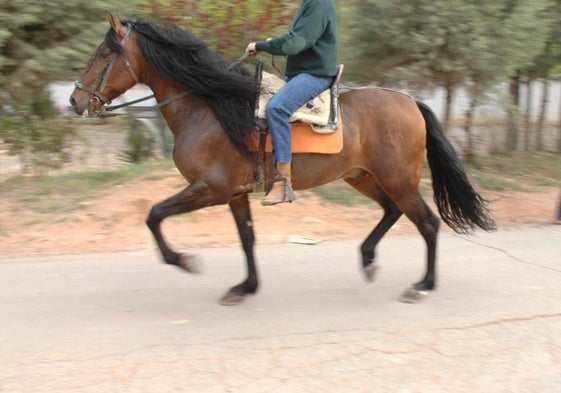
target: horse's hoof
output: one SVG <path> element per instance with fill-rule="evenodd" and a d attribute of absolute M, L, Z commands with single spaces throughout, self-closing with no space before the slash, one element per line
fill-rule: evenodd
<path fill-rule="evenodd" d="M 198 255 L 181 254 L 179 257 L 177 266 L 190 273 L 197 274 L 201 274 L 203 265 L 202 260 Z"/>
<path fill-rule="evenodd" d="M 404 303 L 419 303 L 421 302 L 428 296 L 429 292 L 425 290 L 417 290 L 412 286 L 406 290 L 400 297 L 400 301 Z"/>
<path fill-rule="evenodd" d="M 368 282 L 369 283 L 371 283 L 375 281 L 376 277 L 379 267 L 376 263 L 372 263 L 363 268 L 363 271 Z"/>
<path fill-rule="evenodd" d="M 238 305 L 244 301 L 245 297 L 246 296 L 233 292 L 229 291 L 219 300 L 219 304 L 227 306 L 233 306 Z"/>

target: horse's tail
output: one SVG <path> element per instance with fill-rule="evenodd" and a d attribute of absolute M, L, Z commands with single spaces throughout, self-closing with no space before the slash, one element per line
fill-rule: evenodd
<path fill-rule="evenodd" d="M 488 231 L 496 229 L 496 225 L 487 208 L 488 201 L 476 192 L 470 182 L 459 158 L 451 143 L 444 134 L 442 127 L 433 111 L 424 103 L 417 101 L 418 106 L 426 122 L 427 138 L 426 146 L 428 162 L 431 170 L 434 195 L 434 200 L 443 221 L 457 233 L 466 233 L 474 230 L 476 226 Z"/>

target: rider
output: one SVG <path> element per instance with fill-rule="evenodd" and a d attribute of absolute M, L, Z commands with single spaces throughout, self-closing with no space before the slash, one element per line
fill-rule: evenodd
<path fill-rule="evenodd" d="M 293 192 L 291 182 L 291 160 L 292 156 L 290 116 L 300 107 L 320 93 L 330 87 L 337 72 L 338 41 L 336 8 L 333 0 L 303 0 L 290 31 L 283 35 L 263 41 L 250 42 L 245 50 L 252 56 L 262 51 L 275 55 L 287 55 L 285 78 L 288 83 L 270 99 L 265 110 L 267 123 L 272 135 L 275 156 L 280 177 L 274 181 L 272 188 L 262 201 L 262 205 L 272 205 L 283 202 L 290 202 L 296 198 Z"/>

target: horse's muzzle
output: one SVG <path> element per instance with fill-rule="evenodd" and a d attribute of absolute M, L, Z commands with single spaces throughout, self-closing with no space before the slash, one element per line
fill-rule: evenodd
<path fill-rule="evenodd" d="M 74 110 L 77 114 L 81 116 L 88 108 L 89 104 L 89 97 L 80 97 L 80 92 L 76 90 L 74 90 L 74 91 L 70 97 L 69 101 Z"/>

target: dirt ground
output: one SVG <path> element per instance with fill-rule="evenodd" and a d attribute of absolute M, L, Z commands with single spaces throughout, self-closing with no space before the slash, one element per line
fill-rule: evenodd
<path fill-rule="evenodd" d="M 155 179 L 136 179 L 106 190 L 95 198 L 81 203 L 79 208 L 63 214 L 48 213 L 42 214 L 26 209 L 7 196 L 0 206 L 0 248 L 2 257 L 17 256 L 140 250 L 155 248 L 155 244 L 144 222 L 151 206 L 181 189 L 184 183 L 175 169 L 167 170 Z M 383 211 L 374 203 L 348 207 L 323 201 L 312 192 L 297 192 L 298 199 L 291 204 L 264 207 L 259 204 L 261 194 L 252 195 L 251 200 L 254 225 L 258 244 L 291 242 L 307 244 L 330 240 L 355 238 L 362 239 L 370 232 L 381 217 Z M 217 206 L 167 219 L 163 224 L 164 234 L 176 249 L 185 251 L 200 247 L 230 245 L 239 244 L 235 224 L 227 206 Z M 503 193 L 483 192 L 484 196 L 491 201 L 490 207 L 499 227 L 533 223 L 552 223 L 555 219 L 560 189 L 553 187 L 544 187 L 535 192 L 507 192 Z M 416 229 L 404 216 L 393 227 L 389 234 L 415 233 Z M 442 230 L 451 231 L 444 224 Z"/>

